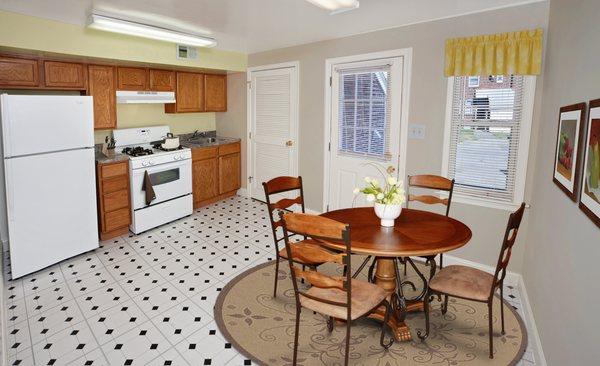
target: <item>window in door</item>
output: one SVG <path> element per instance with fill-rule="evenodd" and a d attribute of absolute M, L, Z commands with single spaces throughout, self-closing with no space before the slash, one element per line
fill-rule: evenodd
<path fill-rule="evenodd" d="M 389 136 L 390 132 L 390 74 L 389 67 L 376 67 L 367 69 L 351 70 L 344 70 L 340 72 L 339 83 L 339 137 L 338 154 L 360 155 L 386 161 L 390 160 Z"/>
<path fill-rule="evenodd" d="M 455 77 L 450 79 L 448 102 L 451 109 L 446 127 L 445 172 L 449 178 L 455 178 L 455 192 L 463 202 L 497 206 L 509 208 L 522 201 L 527 161 L 535 76 L 496 75 L 487 77 Z"/>

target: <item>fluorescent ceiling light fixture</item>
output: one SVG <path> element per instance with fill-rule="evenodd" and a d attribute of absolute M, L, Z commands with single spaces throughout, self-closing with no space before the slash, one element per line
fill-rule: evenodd
<path fill-rule="evenodd" d="M 214 47 L 217 43 L 215 39 L 208 37 L 190 34 L 164 28 L 116 18 L 95 13 L 92 13 L 89 18 L 88 27 L 95 29 L 112 32 L 153 39 L 163 41 L 171 42 L 190 46 L 207 47 Z"/>
<path fill-rule="evenodd" d="M 306 0 L 315 5 L 330 11 L 332 15 L 334 14 L 359 8 L 359 0 Z"/>

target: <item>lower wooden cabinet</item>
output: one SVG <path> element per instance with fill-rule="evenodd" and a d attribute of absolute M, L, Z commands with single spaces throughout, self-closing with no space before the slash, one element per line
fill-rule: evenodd
<path fill-rule="evenodd" d="M 131 220 L 131 207 L 130 198 L 128 161 L 103 164 L 97 163 L 97 182 L 99 231 L 101 240 L 105 240 L 128 233 Z"/>
<path fill-rule="evenodd" d="M 241 185 L 240 160 L 240 142 L 230 144 L 222 145 L 218 147 L 194 148 L 192 151 L 192 165 L 193 187 L 194 207 L 197 208 L 236 194 Z"/>

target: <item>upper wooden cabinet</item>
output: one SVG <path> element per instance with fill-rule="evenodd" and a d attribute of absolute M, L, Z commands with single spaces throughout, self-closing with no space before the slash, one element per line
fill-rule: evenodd
<path fill-rule="evenodd" d="M 37 60 L 32 60 L 16 58 L 2 57 L 0 55 L 0 87 L 39 87 L 39 69 Z"/>
<path fill-rule="evenodd" d="M 116 128 L 116 72 L 114 66 L 107 66 L 92 65 L 88 66 L 89 80 L 88 95 L 93 96 L 94 116 L 94 129 L 107 129 Z"/>
<path fill-rule="evenodd" d="M 174 104 L 165 104 L 165 113 L 172 113 L 201 112 L 205 111 L 204 90 L 204 74 L 181 72 L 177 72 L 176 101 Z"/>
<path fill-rule="evenodd" d="M 46 87 L 68 88 L 79 89 L 85 89 L 87 77 L 86 76 L 85 67 L 83 64 L 75 63 L 51 61 L 44 61 L 44 78 Z"/>
<path fill-rule="evenodd" d="M 149 69 L 149 84 L 150 90 L 157 91 L 175 91 L 175 78 L 176 72 L 168 70 Z"/>
<path fill-rule="evenodd" d="M 227 110 L 227 80 L 226 75 L 215 75 L 207 74 L 204 81 L 205 89 L 204 96 L 205 94 L 205 111 L 210 111 L 214 112 L 225 111 Z"/>
<path fill-rule="evenodd" d="M 117 73 L 118 77 L 117 90 L 130 90 L 134 91 L 143 90 L 148 90 L 148 70 L 144 68 L 122 67 L 117 67 Z"/>

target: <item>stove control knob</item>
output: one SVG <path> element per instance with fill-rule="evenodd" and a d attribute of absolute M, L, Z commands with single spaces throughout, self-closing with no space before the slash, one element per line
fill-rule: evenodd
<path fill-rule="evenodd" d="M 142 166 L 146 167 L 147 165 L 148 167 L 148 163 L 146 162 L 142 162 Z"/>
<path fill-rule="evenodd" d="M 149 161 L 148 164 L 150 166 L 154 165 L 154 162 L 153 161 Z"/>

